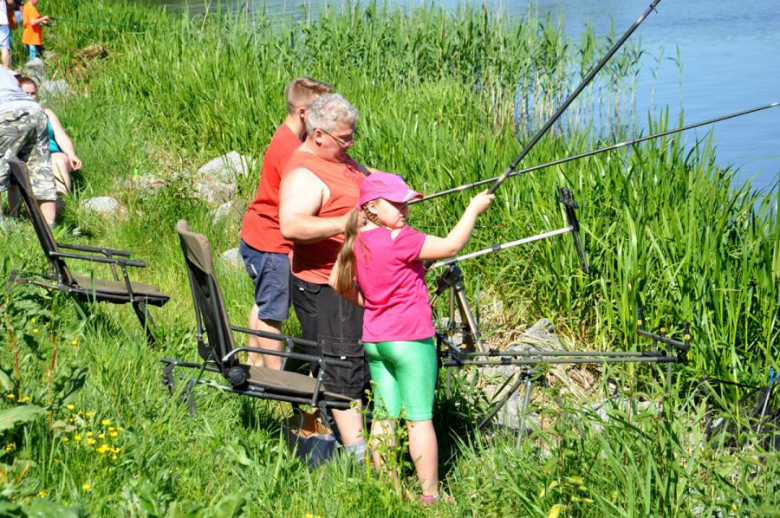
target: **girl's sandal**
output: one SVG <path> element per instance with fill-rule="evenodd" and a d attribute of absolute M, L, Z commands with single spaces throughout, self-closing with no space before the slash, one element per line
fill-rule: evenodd
<path fill-rule="evenodd" d="M 435 506 L 442 503 L 447 504 L 454 504 L 454 500 L 452 497 L 441 491 L 440 491 L 433 495 L 421 495 L 419 499 L 419 503 L 421 507 Z"/>

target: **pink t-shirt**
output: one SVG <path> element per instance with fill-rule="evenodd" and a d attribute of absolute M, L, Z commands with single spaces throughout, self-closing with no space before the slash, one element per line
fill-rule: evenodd
<path fill-rule="evenodd" d="M 422 340 L 434 336 L 434 331 L 423 262 L 417 259 L 425 240 L 425 235 L 405 225 L 393 240 L 391 230 L 386 228 L 377 228 L 361 232 L 355 244 L 357 280 L 365 299 L 363 333 L 363 342 L 408 341 Z"/>

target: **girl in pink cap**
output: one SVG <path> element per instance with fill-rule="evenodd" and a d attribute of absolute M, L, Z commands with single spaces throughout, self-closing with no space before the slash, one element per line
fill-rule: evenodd
<path fill-rule="evenodd" d="M 392 441 L 394 427 L 403 411 L 409 432 L 409 448 L 421 486 L 423 504 L 435 503 L 441 497 L 438 475 L 438 447 L 432 420 L 437 363 L 432 315 L 422 261 L 444 259 L 455 255 L 464 247 L 470 237 L 478 215 L 486 211 L 494 196 L 485 191 L 475 196 L 456 225 L 445 238 L 423 234 L 406 225 L 408 210 L 407 202 L 422 195 L 409 188 L 398 175 L 378 172 L 367 177 L 362 184 L 357 209 L 351 214 L 346 227 L 344 244 L 331 277 L 331 284 L 340 295 L 364 307 L 363 340 L 371 374 L 375 404 L 375 419 L 371 430 L 372 444 L 377 445 L 377 436 L 386 435 L 386 441 Z M 380 467 L 383 461 L 375 446 L 371 448 L 374 465 Z M 397 485 L 397 473 L 393 473 Z"/>

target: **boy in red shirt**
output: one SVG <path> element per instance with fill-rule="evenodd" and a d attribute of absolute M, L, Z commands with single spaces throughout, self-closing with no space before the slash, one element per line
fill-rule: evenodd
<path fill-rule="evenodd" d="M 286 88 L 288 114 L 273 136 L 265 155 L 256 196 L 246 211 L 241 228 L 239 250 L 245 263 L 246 269 L 255 284 L 255 301 L 250 314 L 249 327 L 255 330 L 280 333 L 282 321 L 287 320 L 290 303 L 290 289 L 289 282 L 290 268 L 289 255 L 292 244 L 282 237 L 279 227 L 279 192 L 282 173 L 291 155 L 300 145 L 305 135 L 305 116 L 312 102 L 324 94 L 333 92 L 332 86 L 307 77 L 301 77 L 292 81 Z M 248 364 L 280 370 L 282 358 L 268 355 L 249 354 Z M 250 336 L 249 347 L 281 350 L 281 345 L 277 340 Z"/>
<path fill-rule="evenodd" d="M 50 16 L 41 16 L 36 7 L 40 0 L 27 0 L 23 8 L 23 23 L 24 31 L 22 37 L 22 42 L 28 49 L 30 60 L 42 57 L 43 46 L 42 37 L 42 27 L 50 21 Z"/>

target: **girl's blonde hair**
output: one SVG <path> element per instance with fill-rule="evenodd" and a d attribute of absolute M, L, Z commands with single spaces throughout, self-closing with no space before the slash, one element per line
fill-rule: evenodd
<path fill-rule="evenodd" d="M 345 230 L 345 239 L 338 256 L 338 269 L 334 289 L 339 295 L 344 296 L 351 293 L 357 288 L 356 279 L 357 275 L 356 262 L 356 258 L 354 250 L 356 241 L 359 237 L 359 229 L 365 215 L 363 208 L 353 210 L 348 219 Z M 367 252 L 361 247 L 362 253 Z"/>

